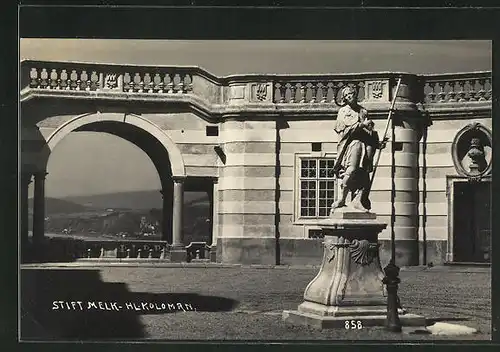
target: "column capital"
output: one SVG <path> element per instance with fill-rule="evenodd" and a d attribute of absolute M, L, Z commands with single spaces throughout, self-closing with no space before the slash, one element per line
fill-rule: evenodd
<path fill-rule="evenodd" d="M 21 184 L 25 186 L 28 186 L 32 181 L 33 174 L 30 172 L 22 172 L 21 175 Z"/>
<path fill-rule="evenodd" d="M 184 183 L 186 179 L 186 177 L 184 176 L 172 176 L 172 179 L 174 183 Z"/>
<path fill-rule="evenodd" d="M 35 180 L 45 180 L 47 175 L 49 174 L 45 171 L 39 171 L 34 173 Z"/>

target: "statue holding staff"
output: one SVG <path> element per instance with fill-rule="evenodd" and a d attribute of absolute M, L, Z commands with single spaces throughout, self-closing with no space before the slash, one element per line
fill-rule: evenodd
<path fill-rule="evenodd" d="M 355 89 L 349 86 L 345 86 L 341 92 L 341 99 L 345 105 L 339 109 L 336 124 L 335 131 L 339 136 L 337 159 L 334 168 L 334 173 L 341 181 L 341 187 L 342 191 L 340 199 L 332 203 L 331 214 L 338 208 L 346 206 L 346 199 L 350 192 L 352 200 L 348 205 L 352 208 L 366 212 L 370 210 L 371 206 L 369 195 L 371 183 L 370 180 L 370 174 L 374 169 L 373 160 L 375 150 L 384 148 L 387 141 L 387 137 L 380 141 L 377 133 L 374 129 L 374 122 L 368 118 L 367 110 L 358 104 Z"/>

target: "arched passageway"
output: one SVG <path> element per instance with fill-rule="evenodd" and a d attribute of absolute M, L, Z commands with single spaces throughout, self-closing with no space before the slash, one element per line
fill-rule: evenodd
<path fill-rule="evenodd" d="M 181 249 L 183 245 L 182 233 L 183 205 L 183 199 L 185 179 L 184 165 L 181 154 L 174 142 L 159 128 L 147 120 L 138 115 L 97 113 L 78 116 L 62 124 L 46 137 L 44 145 L 37 151 L 38 166 L 24 167 L 22 181 L 22 214 L 24 215 L 22 233 L 23 243 L 29 232 L 27 217 L 28 199 L 28 189 L 32 176 L 34 176 L 33 223 L 33 241 L 35 245 L 42 242 L 45 234 L 45 182 L 47 166 L 51 153 L 60 142 L 71 132 L 86 131 L 106 133 L 122 138 L 132 143 L 145 152 L 152 162 L 158 173 L 161 185 L 161 192 L 163 199 L 162 222 L 162 241 L 167 241 L 172 247 Z"/>

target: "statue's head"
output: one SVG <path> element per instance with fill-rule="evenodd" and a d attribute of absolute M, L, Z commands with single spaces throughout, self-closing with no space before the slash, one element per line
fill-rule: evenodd
<path fill-rule="evenodd" d="M 350 105 L 356 102 L 357 100 L 357 96 L 356 91 L 353 87 L 349 86 L 347 86 L 343 88 L 341 92 L 341 100 L 343 104 L 348 104 Z"/>

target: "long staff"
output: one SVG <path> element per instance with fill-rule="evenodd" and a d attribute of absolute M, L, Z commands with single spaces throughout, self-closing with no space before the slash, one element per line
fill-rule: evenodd
<path fill-rule="evenodd" d="M 389 112 L 385 129 L 382 140 L 383 141 L 385 140 L 389 127 L 394 109 L 394 108 L 401 82 L 401 78 L 399 78 L 391 105 Z M 375 176 L 376 170 L 378 166 L 382 152 L 382 149 L 379 149 L 377 155 L 376 162 L 374 163 L 372 175 L 369 186 L 370 190 Z"/>

